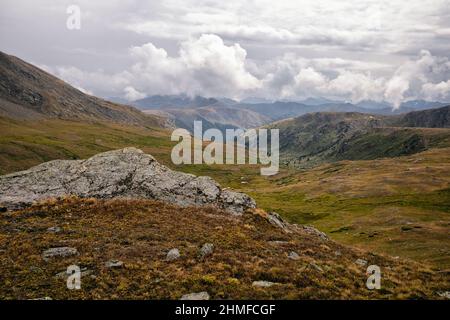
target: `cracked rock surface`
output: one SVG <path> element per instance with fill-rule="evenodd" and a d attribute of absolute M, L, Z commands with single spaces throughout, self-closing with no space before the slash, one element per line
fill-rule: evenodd
<path fill-rule="evenodd" d="M 152 157 L 135 148 L 126 148 L 96 155 L 86 160 L 57 160 L 44 163 L 27 170 L 0 177 L 0 206 L 10 209 L 18 209 L 38 201 L 62 196 L 75 195 L 81 197 L 91 197 L 105 199 L 117 197 L 132 198 L 145 198 L 159 200 L 182 206 L 196 206 L 211 205 L 234 214 L 240 214 L 249 208 L 257 206 L 252 198 L 245 194 L 222 189 L 214 180 L 208 177 L 200 177 L 171 170 L 165 166 L 160 164 Z"/>

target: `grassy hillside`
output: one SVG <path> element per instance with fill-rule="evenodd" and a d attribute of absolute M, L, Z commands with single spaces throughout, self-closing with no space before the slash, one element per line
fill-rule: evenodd
<path fill-rule="evenodd" d="M 450 146 L 450 129 L 418 128 L 388 127 L 396 118 L 357 113 L 331 113 L 312 113 L 297 118 L 276 123 L 269 128 L 278 128 L 280 132 L 280 153 L 282 163 L 297 168 L 310 168 L 321 164 L 343 160 L 369 160 L 387 157 L 394 157 L 412 154 L 436 147 L 443 147 Z"/>
<path fill-rule="evenodd" d="M 450 245 L 448 235 L 450 231 L 450 147 L 430 150 L 410 156 L 364 161 L 343 161 L 332 164 L 327 164 L 306 170 L 292 170 L 284 169 L 278 175 L 268 178 L 260 176 L 258 168 L 250 166 L 210 166 L 186 167 L 181 169 L 196 174 L 210 175 L 223 184 L 243 191 L 254 197 L 259 206 L 269 211 L 276 211 L 292 222 L 310 224 L 325 232 L 332 238 L 348 244 L 382 253 L 429 262 L 444 269 L 450 268 Z"/>
<path fill-rule="evenodd" d="M 2 285 L 0 289 L 0 299 L 28 299 L 48 297 L 56 299 L 178 299 L 184 294 L 206 291 L 214 299 L 395 299 L 440 298 L 439 294 L 448 289 L 448 277 L 426 266 L 409 261 L 397 260 L 342 246 L 301 228 L 286 233 L 269 223 L 263 211 L 246 212 L 241 218 L 206 208 L 178 208 L 166 203 L 138 200 L 120 200 L 104 201 L 69 198 L 64 200 L 43 203 L 22 211 L 5 213 L 0 221 L 0 267 L 2 271 Z M 357 259 L 365 259 L 368 265 L 377 264 L 382 269 L 382 290 L 368 290 L 365 285 L 367 279 L 366 266 L 357 264 Z M 81 290 L 67 290 L 64 272 L 71 263 L 82 267 Z M 78 254 L 66 257 L 58 257 L 43 261 L 42 252 L 58 246 L 68 246 L 76 249 Z M 200 257 L 200 249 L 206 242 L 214 245 L 214 251 L 206 257 Z M 173 248 L 179 248 L 181 257 L 174 261 L 166 261 L 167 252 Z M 105 263 L 112 260 L 123 262 L 120 267 L 108 268 Z M 264 288 L 255 286 L 254 281 L 269 281 L 273 285 Z M 60 232 L 49 232 L 48 227 L 61 227 Z M 295 260 L 287 257 L 292 251 L 299 255 Z"/>
<path fill-rule="evenodd" d="M 446 106 L 440 108 L 411 112 L 404 115 L 393 117 L 391 122 L 393 125 L 407 127 L 417 127 L 440 128 L 450 128 L 450 106 Z"/>
<path fill-rule="evenodd" d="M 54 119 L 35 121 L 12 120 L 0 117 L 0 174 L 3 174 L 25 169 L 43 162 L 56 159 L 83 159 L 104 151 L 122 148 L 128 146 L 136 146 L 166 162 L 170 159 L 171 142 L 169 132 L 160 128 L 128 126 L 107 122 L 97 122 L 87 123 Z"/>
<path fill-rule="evenodd" d="M 131 146 L 135 146 L 153 155 L 161 162 L 175 169 L 199 175 L 211 176 L 223 185 L 251 194 L 262 208 L 277 211 L 290 221 L 314 225 L 339 241 L 378 252 L 430 262 L 442 268 L 450 268 L 450 256 L 448 235 L 450 231 L 449 205 L 450 201 L 450 150 L 445 145 L 413 155 L 373 160 L 345 161 L 322 165 L 308 170 L 298 170 L 283 168 L 279 174 L 273 177 L 262 177 L 257 166 L 222 166 L 192 165 L 174 166 L 170 160 L 170 151 L 173 144 L 169 138 L 169 132 L 161 129 L 144 128 L 106 123 L 85 124 L 59 120 L 47 120 L 38 122 L 16 121 L 0 119 L 0 169 L 2 174 L 25 169 L 42 162 L 54 159 L 69 159 L 86 158 L 103 151 Z M 441 129 L 423 129 L 433 137 Z"/>

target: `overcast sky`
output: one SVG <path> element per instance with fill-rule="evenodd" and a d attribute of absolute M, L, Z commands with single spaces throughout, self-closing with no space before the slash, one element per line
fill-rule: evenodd
<path fill-rule="evenodd" d="M 300 99 L 310 97 L 324 97 L 356 102 L 366 99 L 385 100 L 397 105 L 403 101 L 413 99 L 450 101 L 450 0 L 311 0 L 256 0 L 252 1 L 174 0 L 165 1 L 119 0 L 90 1 L 86 0 L 57 1 L 41 0 L 2 0 L 0 6 L 0 49 L 42 67 L 86 92 L 105 97 L 122 97 L 132 100 L 155 94 L 185 94 L 236 98 L 261 97 L 273 99 Z M 68 5 L 77 4 L 81 10 L 81 30 L 69 30 L 66 26 Z"/>

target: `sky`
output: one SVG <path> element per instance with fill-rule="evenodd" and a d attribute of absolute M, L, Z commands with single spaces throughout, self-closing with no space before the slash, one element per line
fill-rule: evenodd
<path fill-rule="evenodd" d="M 252 0 L 242 1 L 184 0 L 152 1 L 138 0 L 57 0 L 2 0 L 0 4 L 0 50 L 28 61 L 63 79 L 86 93 L 107 97 L 120 97 L 131 101 L 155 94 L 182 94 L 241 99 L 248 97 L 295 100 L 316 97 L 342 100 L 355 103 L 365 100 L 386 101 L 397 107 L 404 101 L 416 99 L 450 101 L 450 0 L 306 0 Z M 80 29 L 67 28 L 67 20 L 72 17 L 66 8 L 74 4 L 80 8 Z"/>

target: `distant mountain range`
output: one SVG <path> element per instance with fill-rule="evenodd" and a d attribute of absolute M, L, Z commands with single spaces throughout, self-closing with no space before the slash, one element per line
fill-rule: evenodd
<path fill-rule="evenodd" d="M 193 133 L 193 129 L 194 121 L 202 120 L 203 129 L 216 128 L 222 130 L 229 128 L 248 128 L 259 127 L 267 123 L 271 122 L 271 119 L 259 113 L 246 109 L 242 109 L 227 107 L 215 106 L 213 107 L 204 107 L 192 109 L 185 108 L 177 109 L 168 109 L 164 111 L 160 110 L 144 110 L 145 113 L 167 117 L 174 126 L 178 128 L 184 128 Z"/>
<path fill-rule="evenodd" d="M 391 105 L 385 102 L 363 101 L 357 104 L 346 103 L 322 98 L 311 98 L 301 101 L 271 101 L 260 98 L 250 98 L 240 101 L 224 98 L 207 98 L 199 96 L 191 97 L 183 95 L 162 96 L 158 95 L 131 102 L 131 104 L 150 114 L 159 114 L 169 117 L 176 125 L 190 130 L 194 120 L 201 120 L 207 123 L 206 127 L 229 128 L 239 127 L 243 128 L 258 127 L 272 122 L 295 117 L 314 112 L 353 112 L 382 115 L 392 115 L 405 113 L 418 110 L 442 107 L 446 103 L 417 100 L 403 103 L 399 108 L 393 109 Z"/>

